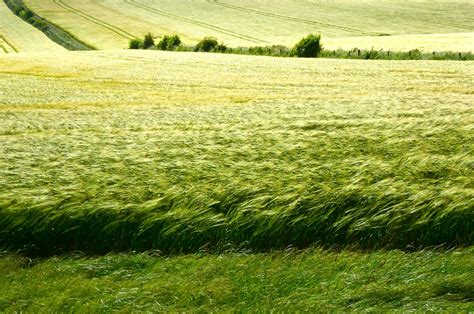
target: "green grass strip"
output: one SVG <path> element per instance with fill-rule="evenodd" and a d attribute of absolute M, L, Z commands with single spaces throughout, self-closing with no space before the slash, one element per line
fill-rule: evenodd
<path fill-rule="evenodd" d="M 133 312 L 155 311 L 176 312 L 227 312 L 231 311 L 246 312 L 346 312 L 351 311 L 378 312 L 432 312 L 468 313 L 474 311 L 474 275 L 472 271 L 474 260 L 474 249 L 470 249 L 447 252 L 426 251 L 414 253 L 405 253 L 398 251 L 364 253 L 324 251 L 317 250 L 274 252 L 267 254 L 228 253 L 221 255 L 202 254 L 171 257 L 156 257 L 156 251 L 145 254 L 113 255 L 94 258 L 83 258 L 80 254 L 46 259 L 30 259 L 8 254 L 0 259 L 0 312 Z"/>

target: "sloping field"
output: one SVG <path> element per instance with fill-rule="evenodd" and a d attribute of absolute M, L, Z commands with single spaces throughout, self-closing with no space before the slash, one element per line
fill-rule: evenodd
<path fill-rule="evenodd" d="M 474 217 L 473 188 L 474 62 L 376 61 L 278 58 L 146 51 L 53 53 L 9 55 L 0 59 L 0 246 L 45 254 L 74 250 L 101 252 L 152 248 L 167 252 L 194 252 L 206 245 L 210 248 L 242 247 L 259 250 L 293 245 L 301 247 L 317 243 L 324 245 L 355 245 L 367 248 L 473 244 Z"/>
<path fill-rule="evenodd" d="M 13 14 L 8 8 L 3 1 L 0 1 L 0 54 L 18 52 L 33 52 L 48 51 L 52 52 L 57 51 L 64 51 L 65 49 L 53 42 L 40 31 L 25 22 Z"/>
<path fill-rule="evenodd" d="M 58 24 L 78 37 L 101 49 L 126 47 L 130 37 L 139 36 L 149 32 L 159 35 L 177 33 L 188 43 L 195 43 L 203 37 L 212 35 L 232 46 L 262 46 L 272 44 L 292 45 L 302 37 L 310 33 L 321 33 L 324 39 L 331 38 L 327 42 L 327 48 L 349 47 L 406 50 L 417 48 L 432 51 L 450 50 L 455 51 L 473 51 L 474 20 L 471 13 L 474 9 L 474 1 L 406 1 L 402 0 L 366 1 L 342 0 L 335 1 L 275 0 L 270 1 L 236 0 L 185 0 L 181 1 L 167 0 L 152 1 L 146 0 L 86 0 L 82 1 L 62 0 L 25 0 L 27 5 L 42 16 Z M 418 36 L 422 34 L 438 34 L 434 36 Z M 392 39 L 385 35 L 399 35 Z M 360 41 L 352 37 L 363 37 Z M 451 39 L 451 33 L 458 33 Z"/>

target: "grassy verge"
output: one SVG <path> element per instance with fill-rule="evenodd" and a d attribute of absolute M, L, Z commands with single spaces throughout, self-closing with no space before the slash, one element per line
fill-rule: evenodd
<path fill-rule="evenodd" d="M 469 249 L 442 253 L 430 251 L 407 253 L 396 251 L 364 253 L 323 251 L 311 249 L 300 252 L 289 251 L 260 254 L 189 255 L 170 257 L 154 257 L 150 254 L 112 255 L 94 258 L 65 256 L 46 259 L 30 259 L 9 255 L 0 258 L 0 310 L 8 312 L 21 311 L 106 311 L 179 311 L 190 310 L 207 312 L 233 310 L 257 312 L 276 310 L 287 311 L 346 311 L 353 310 L 376 311 L 424 311 L 470 312 L 474 310 L 474 276 L 471 268 L 474 262 L 474 249 Z"/>
<path fill-rule="evenodd" d="M 92 50 L 96 48 L 78 39 L 68 32 L 60 28 L 49 21 L 41 17 L 32 11 L 20 0 L 3 0 L 13 13 L 21 18 L 25 21 L 41 31 L 53 41 L 69 50 Z"/>

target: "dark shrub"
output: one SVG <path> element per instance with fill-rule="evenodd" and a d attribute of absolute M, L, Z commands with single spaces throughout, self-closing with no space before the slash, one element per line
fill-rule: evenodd
<path fill-rule="evenodd" d="M 129 49 L 140 49 L 141 46 L 143 46 L 143 42 L 139 39 L 131 39 L 129 43 Z"/>
<path fill-rule="evenodd" d="M 214 51 L 222 53 L 227 51 L 228 49 L 228 47 L 223 43 L 219 44 L 212 50 Z"/>
<path fill-rule="evenodd" d="M 157 49 L 162 50 L 166 50 L 171 51 L 175 50 L 180 46 L 182 42 L 179 36 L 175 35 L 171 36 L 165 35 L 160 41 L 157 45 Z"/>
<path fill-rule="evenodd" d="M 209 52 L 213 50 L 218 46 L 218 42 L 216 38 L 210 37 L 205 37 L 196 45 L 195 50 L 196 51 Z"/>
<path fill-rule="evenodd" d="M 291 51 L 290 55 L 293 56 L 308 58 L 313 58 L 318 56 L 322 49 L 321 42 L 320 43 L 321 37 L 318 33 L 318 35 L 314 34 L 311 34 L 306 37 L 302 39 L 295 45 Z"/>
<path fill-rule="evenodd" d="M 18 15 L 21 18 L 26 21 L 29 21 L 33 16 L 33 15 L 32 11 L 31 11 L 27 9 L 25 10 L 21 10 Z"/>
<path fill-rule="evenodd" d="M 147 33 L 149 34 L 145 35 L 143 42 L 143 48 L 146 49 L 147 49 L 154 46 L 155 44 L 154 39 L 151 33 Z"/>

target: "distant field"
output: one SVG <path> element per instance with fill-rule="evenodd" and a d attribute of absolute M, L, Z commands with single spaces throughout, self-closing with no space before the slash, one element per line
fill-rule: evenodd
<path fill-rule="evenodd" d="M 25 3 L 36 12 L 96 47 L 102 49 L 125 48 L 130 38 L 150 32 L 159 35 L 177 33 L 189 44 L 193 44 L 203 37 L 212 35 L 232 46 L 261 46 L 275 44 L 292 45 L 303 36 L 312 33 L 321 33 L 328 49 L 345 48 L 408 50 L 417 48 L 427 51 L 474 51 L 474 22 L 472 15 L 474 8 L 474 1 L 407 1 L 403 0 L 367 1 L 342 0 L 332 1 L 278 0 L 268 1 L 238 0 L 204 0 L 190 1 L 160 0 L 156 1 L 142 0 L 85 0 L 81 1 L 63 0 L 26 0 Z"/>
<path fill-rule="evenodd" d="M 473 181 L 474 63 L 468 62 L 313 60 L 188 53 L 167 53 L 152 51 L 121 51 L 56 54 L 9 55 L 0 60 L 0 247 L 23 248 L 44 254 L 66 250 L 104 251 L 155 248 L 168 252 L 195 251 L 204 245 L 215 247 L 240 246 L 256 249 L 280 248 L 292 244 L 303 247 L 312 243 L 388 247 L 473 244 Z"/>
<path fill-rule="evenodd" d="M 48 51 L 52 52 L 63 51 L 66 50 L 53 42 L 43 34 L 43 33 L 32 26 L 26 23 L 10 11 L 3 1 L 0 1 L 0 54 L 19 52 L 33 52 Z"/>

